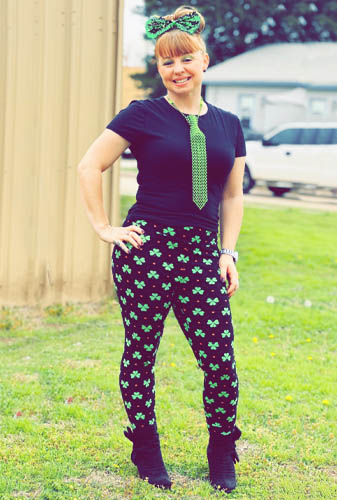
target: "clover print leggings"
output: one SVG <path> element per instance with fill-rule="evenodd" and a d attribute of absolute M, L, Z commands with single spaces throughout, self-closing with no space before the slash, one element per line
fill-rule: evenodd
<path fill-rule="evenodd" d="M 212 434 L 226 436 L 234 431 L 239 391 L 233 347 L 233 330 L 229 300 L 224 283 L 220 280 L 219 253 L 216 232 L 193 226 L 171 226 L 144 219 L 125 219 L 123 226 L 134 224 L 143 228 L 145 232 L 141 237 L 144 243 L 139 250 L 127 241 L 126 246 L 132 251 L 128 254 L 115 245 L 112 252 L 112 274 L 122 316 L 125 332 L 124 352 L 121 360 L 119 382 L 123 401 L 132 429 L 145 430 L 156 424 L 155 407 L 155 361 L 163 331 L 165 319 L 171 307 L 186 338 L 192 349 L 198 365 L 204 374 L 204 384 L 202 397 L 208 431 Z"/>

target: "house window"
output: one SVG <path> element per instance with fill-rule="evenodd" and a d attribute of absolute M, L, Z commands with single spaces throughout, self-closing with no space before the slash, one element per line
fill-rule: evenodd
<path fill-rule="evenodd" d="M 239 94 L 238 99 L 238 107 L 239 109 L 238 113 L 241 119 L 241 122 L 245 127 L 249 127 L 250 125 L 251 120 L 253 116 L 255 103 L 255 95 L 251 94 Z"/>
<path fill-rule="evenodd" d="M 311 98 L 310 101 L 310 108 L 311 114 L 316 115 L 324 115 L 326 110 L 326 99 L 322 98 Z"/>
<path fill-rule="evenodd" d="M 337 117 L 337 99 L 333 99 L 335 100 L 332 100 L 331 107 L 332 115 Z"/>

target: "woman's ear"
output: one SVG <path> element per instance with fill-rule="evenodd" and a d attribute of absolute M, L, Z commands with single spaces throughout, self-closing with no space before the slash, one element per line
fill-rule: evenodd
<path fill-rule="evenodd" d="M 204 68 L 203 70 L 205 73 L 209 65 L 209 57 L 208 53 L 205 53 L 204 56 Z"/>

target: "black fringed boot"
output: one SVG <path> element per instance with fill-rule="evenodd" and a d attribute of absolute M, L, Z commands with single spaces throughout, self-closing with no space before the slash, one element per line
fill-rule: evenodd
<path fill-rule="evenodd" d="M 124 434 L 133 444 L 133 449 L 131 455 L 132 462 L 137 466 L 140 478 L 146 480 L 153 485 L 160 488 L 171 489 L 172 484 L 164 464 L 161 452 L 159 436 L 156 426 L 154 428 L 146 431 L 136 431 L 128 427 Z"/>
<path fill-rule="evenodd" d="M 208 447 L 207 448 L 207 455 L 209 466 L 209 476 L 210 482 L 215 489 L 220 490 L 224 490 L 229 494 L 236 486 L 235 463 L 240 461 L 235 446 L 235 441 L 239 439 L 241 435 L 241 431 L 235 424 L 233 433 L 228 436 L 215 436 L 214 434 L 210 434 Z"/>

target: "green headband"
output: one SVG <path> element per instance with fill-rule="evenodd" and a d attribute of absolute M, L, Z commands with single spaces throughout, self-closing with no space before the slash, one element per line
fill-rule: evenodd
<path fill-rule="evenodd" d="M 148 38 L 155 39 L 164 33 L 171 30 L 176 29 L 192 34 L 196 32 L 199 27 L 201 19 L 198 13 L 193 10 L 191 13 L 184 15 L 173 21 L 166 20 L 164 17 L 158 16 L 151 16 L 147 21 L 145 27 L 146 33 Z"/>

